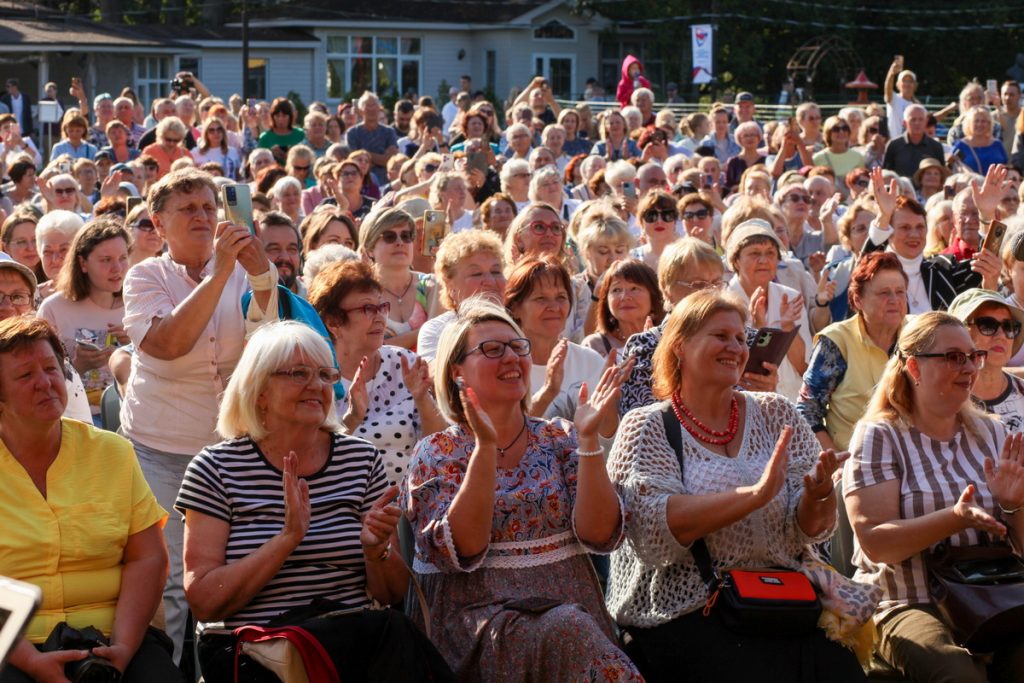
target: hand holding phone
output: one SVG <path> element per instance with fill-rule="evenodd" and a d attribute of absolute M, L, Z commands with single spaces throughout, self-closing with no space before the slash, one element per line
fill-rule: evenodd
<path fill-rule="evenodd" d="M 253 219 L 253 215 L 251 195 L 251 187 L 247 184 L 231 184 L 221 187 L 222 200 L 226 220 L 232 224 L 247 227 L 252 235 L 256 235 L 255 225 Z"/>

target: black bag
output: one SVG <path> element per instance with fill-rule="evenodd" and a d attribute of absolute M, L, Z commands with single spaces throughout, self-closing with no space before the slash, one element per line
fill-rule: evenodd
<path fill-rule="evenodd" d="M 122 673 L 109 661 L 91 654 L 91 649 L 95 647 L 108 646 L 110 642 L 99 630 L 91 626 L 79 630 L 70 626 L 65 622 L 59 622 L 39 649 L 44 652 L 49 652 L 69 650 L 83 650 L 90 651 L 89 656 L 83 660 L 67 663 L 65 667 L 65 676 L 73 683 L 118 683 L 121 679 Z"/>
<path fill-rule="evenodd" d="M 991 652 L 1008 639 L 1018 639 L 1024 631 L 1024 561 L 1006 544 L 957 547 L 940 544 L 935 551 L 925 556 L 930 578 L 929 586 L 932 597 L 944 621 L 958 644 L 974 652 Z"/>
<path fill-rule="evenodd" d="M 715 570 L 705 541 L 702 537 L 691 544 L 691 552 L 710 595 L 703 610 L 706 617 L 714 608 L 729 629 L 740 634 L 786 637 L 809 634 L 816 628 L 822 609 L 815 587 L 806 576 L 799 572 L 787 569 L 732 569 L 720 574 Z M 683 467 L 681 427 L 671 408 L 661 410 L 667 439 L 676 453 L 682 474 Z"/>

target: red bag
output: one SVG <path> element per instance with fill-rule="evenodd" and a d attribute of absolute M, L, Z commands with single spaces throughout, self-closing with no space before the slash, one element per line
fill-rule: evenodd
<path fill-rule="evenodd" d="M 239 657 L 243 652 L 274 673 L 285 683 L 340 683 L 340 676 L 332 660 L 319 640 L 306 629 L 298 626 L 267 627 L 247 625 L 234 630 L 237 641 L 235 652 L 235 681 L 238 682 L 238 669 Z"/>

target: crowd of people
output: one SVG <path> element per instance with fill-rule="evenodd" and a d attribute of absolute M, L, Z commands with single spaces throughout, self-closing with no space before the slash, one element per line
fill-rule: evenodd
<path fill-rule="evenodd" d="M 221 99 L 192 74 L 178 74 L 187 90 L 145 104 L 130 90 L 90 97 L 76 78 L 45 165 L 29 102 L 12 79 L 0 118 L 0 465 L 4 473 L 0 573 L 39 585 L 44 600 L 0 681 L 61 680 L 75 666 L 114 667 L 128 683 L 178 681 L 189 623 L 204 680 L 277 681 L 258 659 L 241 652 L 234 628 L 327 621 L 331 636 L 317 632 L 344 680 L 859 681 L 881 666 L 915 681 L 1024 680 L 1024 635 L 1012 632 L 986 652 L 960 643 L 929 590 L 928 559 L 938 546 L 1024 545 L 1024 267 L 1013 247 L 1024 230 L 1024 120 L 1018 83 L 964 85 L 947 140 L 935 138 L 937 118 L 916 101 L 916 77 L 898 58 L 886 79 L 884 103 L 845 108 L 823 120 L 820 106 L 804 101 L 789 119 L 761 119 L 751 92 L 681 118 L 658 108 L 639 61 L 629 57 L 611 109 L 560 105 L 540 76 L 503 108 L 462 85 L 446 101 L 399 99 L 388 112 L 372 91 L 334 109 L 315 101 L 301 117 L 292 100 Z M 736 629 L 720 608 L 720 571 L 768 566 L 800 573 L 813 583 L 823 609 L 817 627 L 800 630 Z M 230 221 L 223 197 L 243 185 L 252 199 L 252 224 Z M 54 634 L 63 628 L 99 630 L 91 646 L 55 647 Z M 771 361 L 762 354 L 776 337 L 787 341 Z"/>

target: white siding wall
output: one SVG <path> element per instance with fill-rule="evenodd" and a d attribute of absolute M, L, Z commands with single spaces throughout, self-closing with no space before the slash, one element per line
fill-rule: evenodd
<path fill-rule="evenodd" d="M 316 82 L 316 68 L 323 69 L 323 59 L 316 60 L 317 51 L 310 49 L 297 49 L 289 50 L 252 48 L 250 52 L 250 59 L 266 59 L 268 63 L 267 84 L 267 96 L 271 99 L 295 90 L 306 104 L 322 94 L 324 78 Z M 242 66 L 240 49 L 207 48 L 202 53 L 201 78 L 211 92 L 225 99 L 233 93 L 242 94 Z"/>

